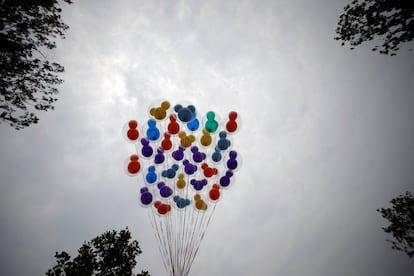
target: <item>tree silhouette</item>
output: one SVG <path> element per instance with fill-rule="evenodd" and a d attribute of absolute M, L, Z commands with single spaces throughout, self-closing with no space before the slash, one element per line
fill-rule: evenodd
<path fill-rule="evenodd" d="M 381 213 L 383 218 L 387 219 L 391 224 L 387 227 L 382 228 L 385 232 L 393 235 L 396 240 L 386 240 L 392 243 L 392 249 L 397 250 L 404 251 L 410 258 L 414 256 L 414 199 L 413 194 L 407 191 L 405 195 L 401 195 L 396 198 L 394 198 L 389 202 L 393 204 L 392 208 L 386 208 L 377 209 L 377 211 Z"/>
<path fill-rule="evenodd" d="M 54 108 L 52 104 L 57 100 L 54 96 L 59 92 L 55 86 L 63 82 L 57 75 L 65 70 L 59 63 L 49 61 L 44 51 L 56 48 L 55 38 L 64 38 L 65 31 L 69 28 L 61 19 L 61 10 L 58 0 L 0 0 L 0 123 L 6 122 L 16 129 L 21 129 L 39 121 L 35 113 L 39 110 L 47 111 Z M 72 0 L 62 0 L 70 5 Z"/>
<path fill-rule="evenodd" d="M 142 253 L 137 240 L 130 241 L 131 235 L 127 228 L 118 232 L 114 230 L 106 232 L 88 242 L 85 242 L 78 250 L 79 255 L 72 260 L 69 254 L 63 250 L 61 253 L 56 252 L 55 256 L 57 263 L 54 267 L 46 272 L 46 276 L 87 276 L 94 275 L 98 276 L 133 275 L 132 271 L 137 263 L 136 257 Z M 149 276 L 148 271 L 143 271 L 139 274 L 135 276 Z"/>
<path fill-rule="evenodd" d="M 406 42 L 412 41 L 414 37 L 414 5 L 412 1 L 408 0 L 366 0 L 362 1 L 354 0 L 351 4 L 344 7 L 344 13 L 340 15 L 338 25 L 336 31 L 337 35 L 334 39 L 342 41 L 342 46 L 349 42 L 351 50 L 364 42 L 372 40 L 375 38 L 384 40 L 382 45 L 376 45 L 372 48 L 373 52 L 378 50 L 382 54 L 394 56 L 399 49 L 399 45 Z"/>

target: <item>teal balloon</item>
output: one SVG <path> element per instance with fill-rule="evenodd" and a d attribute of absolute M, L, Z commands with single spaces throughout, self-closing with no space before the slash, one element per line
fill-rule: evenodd
<path fill-rule="evenodd" d="M 206 116 L 207 118 L 207 120 L 205 124 L 205 128 L 207 132 L 213 133 L 218 129 L 219 125 L 217 121 L 215 119 L 215 113 L 213 111 L 209 111 Z"/>

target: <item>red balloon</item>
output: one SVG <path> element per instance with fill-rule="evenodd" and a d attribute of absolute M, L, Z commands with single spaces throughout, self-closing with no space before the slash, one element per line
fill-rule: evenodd
<path fill-rule="evenodd" d="M 165 137 L 161 143 L 161 146 L 163 150 L 167 151 L 171 149 L 172 147 L 172 142 L 170 138 L 171 136 L 167 133 L 165 133 L 164 136 Z"/>
<path fill-rule="evenodd" d="M 237 125 L 236 121 L 237 117 L 238 116 L 236 112 L 233 111 L 229 113 L 229 120 L 226 125 L 226 130 L 231 133 L 236 131 L 237 129 Z"/>
<path fill-rule="evenodd" d="M 132 174 L 137 174 L 140 170 L 140 163 L 137 161 L 131 161 L 128 166 L 128 172 Z"/>
<path fill-rule="evenodd" d="M 167 213 L 171 210 L 171 206 L 168 204 L 162 203 L 161 201 L 157 201 L 154 203 L 154 207 L 157 208 L 158 213 L 162 215 L 166 214 Z"/>
<path fill-rule="evenodd" d="M 215 168 L 213 168 L 209 167 L 206 163 L 203 163 L 201 166 L 203 170 L 204 176 L 207 177 L 212 177 L 212 176 L 217 174 L 218 172 L 219 171 Z"/>
<path fill-rule="evenodd" d="M 174 115 L 170 115 L 169 120 L 170 118 L 170 123 L 168 125 L 168 130 L 170 134 L 177 134 L 179 132 L 180 128 L 179 124 L 176 121 L 176 117 Z"/>
<path fill-rule="evenodd" d="M 138 139 L 139 135 L 139 131 L 137 130 L 138 122 L 135 120 L 130 120 L 128 124 L 129 126 L 129 130 L 127 132 L 127 136 L 129 140 L 134 141 Z"/>
<path fill-rule="evenodd" d="M 137 129 L 129 129 L 127 132 L 127 136 L 129 140 L 134 141 L 138 139 L 139 135 L 139 133 Z"/>
<path fill-rule="evenodd" d="M 210 189 L 209 196 L 211 200 L 215 200 L 219 199 L 220 195 L 220 191 L 217 189 L 212 189 L 211 191 Z"/>

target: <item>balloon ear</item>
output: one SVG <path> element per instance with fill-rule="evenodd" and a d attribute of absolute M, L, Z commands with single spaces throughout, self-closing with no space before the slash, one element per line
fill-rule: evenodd
<path fill-rule="evenodd" d="M 179 104 L 178 104 L 174 106 L 174 111 L 178 113 L 182 108 L 183 107 Z"/>
<path fill-rule="evenodd" d="M 151 128 L 155 127 L 156 125 L 156 121 L 152 119 L 149 119 L 147 122 L 148 126 Z"/>
<path fill-rule="evenodd" d="M 171 104 L 167 101 L 164 101 L 163 103 L 162 101 L 161 108 L 165 110 L 169 109 L 170 105 Z"/>

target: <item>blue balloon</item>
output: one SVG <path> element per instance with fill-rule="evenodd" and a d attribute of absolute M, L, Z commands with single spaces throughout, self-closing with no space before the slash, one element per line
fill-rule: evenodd
<path fill-rule="evenodd" d="M 196 118 L 191 121 L 187 123 L 187 126 L 190 131 L 195 131 L 199 129 L 200 124 L 198 119 Z"/>
<path fill-rule="evenodd" d="M 173 199 L 177 206 L 177 207 L 181 209 L 185 207 L 190 205 L 190 200 L 186 198 L 181 198 L 180 196 L 176 195 Z"/>
<path fill-rule="evenodd" d="M 227 134 L 225 131 L 221 131 L 219 134 L 220 139 L 219 140 L 217 144 L 217 147 L 221 150 L 223 151 L 229 148 L 231 144 L 230 140 L 229 140 L 226 138 Z"/>
<path fill-rule="evenodd" d="M 221 153 L 220 152 L 219 148 L 216 147 L 214 153 L 212 155 L 212 159 L 214 162 L 218 162 L 221 161 L 222 157 Z"/>
<path fill-rule="evenodd" d="M 150 166 L 148 169 L 148 173 L 146 175 L 146 179 L 147 183 L 152 184 L 156 182 L 157 178 L 157 174 L 155 172 L 155 166 Z"/>
<path fill-rule="evenodd" d="M 158 128 L 156 126 L 156 121 L 154 119 L 150 119 L 149 121 L 148 119 L 148 127 L 149 127 L 146 132 L 146 134 L 149 140 L 154 141 L 158 140 L 160 137 L 160 132 Z"/>
<path fill-rule="evenodd" d="M 188 107 L 184 107 L 179 104 L 174 107 L 175 112 L 177 112 L 177 117 L 178 115 L 179 120 L 186 123 L 191 121 L 191 120 L 195 118 L 195 107 L 192 105 L 186 106 Z"/>
<path fill-rule="evenodd" d="M 177 170 L 178 172 L 179 166 L 177 164 L 173 164 L 172 167 L 166 170 L 162 171 L 162 176 L 167 178 L 171 179 L 175 177 Z"/>

